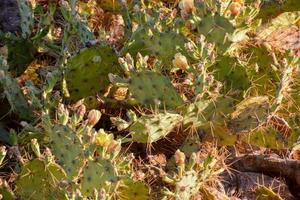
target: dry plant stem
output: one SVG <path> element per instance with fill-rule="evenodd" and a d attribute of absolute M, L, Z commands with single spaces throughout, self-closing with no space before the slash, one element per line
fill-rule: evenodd
<path fill-rule="evenodd" d="M 283 159 L 269 155 L 265 155 L 247 154 L 249 155 L 238 156 L 232 158 L 234 162 L 231 166 L 234 169 L 243 172 L 253 172 L 262 173 L 274 177 L 278 177 L 280 176 L 285 178 L 290 189 L 294 196 L 300 197 L 299 189 L 300 187 L 300 161 L 298 160 L 287 159 Z"/>

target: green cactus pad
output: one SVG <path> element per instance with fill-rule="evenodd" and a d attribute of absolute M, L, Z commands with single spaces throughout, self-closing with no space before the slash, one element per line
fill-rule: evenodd
<path fill-rule="evenodd" d="M 4 90 L 4 93 L 11 107 L 11 111 L 12 111 L 18 114 L 21 119 L 30 121 L 33 117 L 33 113 L 31 108 L 27 102 L 21 89 L 16 79 L 12 78 L 9 73 L 5 73 L 4 70 L 0 70 L 5 74 L 5 76 L 0 78 L 0 82 Z M 0 62 L 0 66 L 1 68 L 1 64 Z"/>
<path fill-rule="evenodd" d="M 13 191 L 11 189 L 6 181 L 2 180 L 1 179 L 0 188 L 0 194 L 2 195 L 2 199 L 5 200 L 14 200 L 15 198 Z"/>
<path fill-rule="evenodd" d="M 276 70 L 275 64 L 274 60 L 271 54 L 268 50 L 264 44 L 259 46 L 249 46 L 245 47 L 246 52 L 243 52 L 246 54 L 239 56 L 242 57 L 244 56 L 243 61 L 247 62 L 245 67 L 246 67 L 248 78 L 251 82 L 252 86 L 251 90 L 255 92 L 254 95 L 267 95 L 276 93 L 277 88 L 274 82 L 279 82 L 281 77 L 280 70 Z"/>
<path fill-rule="evenodd" d="M 300 11 L 300 5 L 298 0 L 269 0 L 267 1 L 263 1 L 260 11 L 257 17 L 258 18 L 262 19 L 263 22 L 269 21 L 271 19 L 275 17 L 284 12 Z"/>
<path fill-rule="evenodd" d="M 32 42 L 26 39 L 18 39 L 16 40 L 12 40 L 7 42 L 8 52 L 8 56 L 7 61 L 9 66 L 9 70 L 12 74 L 14 76 L 18 76 L 22 74 L 27 68 L 28 65 L 34 60 L 34 56 L 37 51 Z"/>
<path fill-rule="evenodd" d="M 263 39 L 265 39 L 267 36 L 280 28 L 284 27 L 288 27 L 294 25 L 296 25 L 298 21 L 299 23 L 300 17 L 300 11 L 296 11 L 298 12 L 286 12 L 281 14 L 264 27 L 259 31 L 259 35 L 258 36 Z"/>
<path fill-rule="evenodd" d="M 172 62 L 175 54 L 180 52 L 186 57 L 190 58 L 189 54 L 186 53 L 184 45 L 188 42 L 186 38 L 182 35 L 173 31 L 165 32 L 161 32 L 145 28 L 140 28 L 134 33 L 131 39 L 127 45 L 122 49 L 122 54 L 130 53 L 132 56 L 136 56 L 138 52 L 144 55 L 151 55 L 157 57 L 161 61 L 165 68 L 172 68 Z"/>
<path fill-rule="evenodd" d="M 95 188 L 97 190 L 104 188 L 109 184 L 113 184 L 117 183 L 118 179 L 118 178 L 115 172 L 115 169 L 111 161 L 102 159 L 101 160 L 95 159 L 97 160 L 89 160 L 83 171 L 83 177 L 81 181 L 81 192 L 85 195 L 89 196 L 89 195 L 93 194 Z"/>
<path fill-rule="evenodd" d="M 27 164 L 22 167 L 22 170 L 16 183 L 16 187 L 17 187 L 16 191 L 18 195 L 19 195 L 24 199 L 39 200 L 43 199 L 56 200 L 64 200 L 66 199 L 63 193 L 60 189 L 58 184 L 66 178 L 66 176 L 62 168 L 58 165 L 54 163 L 46 163 L 45 161 L 36 159 Z"/>
<path fill-rule="evenodd" d="M 200 183 L 198 179 L 197 172 L 192 170 L 187 172 L 186 172 L 184 176 L 177 182 L 176 183 L 175 193 L 176 199 L 188 200 L 189 199 L 195 194 L 199 191 L 199 189 Z"/>
<path fill-rule="evenodd" d="M 217 60 L 216 64 L 213 66 L 212 70 L 216 71 L 215 72 L 215 77 L 218 81 L 225 82 L 224 86 L 226 91 L 233 89 L 246 90 L 250 85 L 250 81 L 247 75 L 247 73 L 246 68 L 239 64 L 237 58 L 233 58 L 228 56 L 220 56 Z"/>
<path fill-rule="evenodd" d="M 215 142 L 216 142 L 218 146 L 230 146 L 234 145 L 237 141 L 237 136 L 232 134 L 228 128 L 223 124 L 219 124 L 215 123 L 213 124 L 209 124 L 204 127 L 203 128 L 203 129 L 205 133 L 203 139 L 202 137 L 202 141 Z"/>
<path fill-rule="evenodd" d="M 115 11 L 119 12 L 121 10 L 121 6 L 119 2 L 119 0 L 96 0 L 98 6 L 99 5 L 103 10 L 108 11 Z M 133 0 L 128 0 L 126 1 L 128 6 L 132 7 L 132 4 Z"/>
<path fill-rule="evenodd" d="M 133 181 L 134 180 L 127 178 L 129 179 L 122 180 L 122 182 L 117 191 L 117 199 L 124 200 L 133 200 L 131 199 L 138 200 L 148 200 L 149 198 L 149 189 L 145 184 L 141 182 Z"/>
<path fill-rule="evenodd" d="M 145 115 L 141 117 L 131 125 L 129 129 L 131 134 L 133 142 L 146 143 L 152 143 L 157 141 L 165 137 L 178 125 L 179 125 L 183 118 L 179 115 L 177 114 L 165 113 L 158 113 L 160 114 L 146 115 Z"/>
<path fill-rule="evenodd" d="M 257 130 L 243 135 L 242 136 L 240 139 L 240 140 L 245 142 L 256 146 L 268 148 L 273 149 L 282 149 L 287 147 L 287 143 L 280 133 L 276 132 L 274 129 L 265 127 L 262 127 Z"/>
<path fill-rule="evenodd" d="M 258 127 L 262 124 L 265 123 L 269 114 L 270 104 L 269 100 L 267 96 L 259 96 L 255 97 L 251 97 L 244 100 L 236 106 L 236 110 L 232 113 L 231 118 L 231 122 L 230 120 L 229 126 L 233 133 L 235 133 L 250 132 Z"/>
<path fill-rule="evenodd" d="M 155 105 L 156 101 L 159 101 L 162 108 L 173 109 L 183 104 L 183 101 L 173 86 L 168 78 L 158 73 L 150 71 L 140 71 L 142 72 L 133 73 L 130 80 L 129 85 L 129 89 L 132 94 L 132 97 L 136 99 L 140 104 L 148 106 L 151 105 Z"/>
<path fill-rule="evenodd" d="M 189 105 L 189 106 L 186 110 L 184 116 L 184 124 L 187 125 L 191 125 L 196 128 L 197 127 L 203 127 L 210 123 L 224 123 L 229 116 L 230 113 L 234 111 L 233 107 L 235 104 L 235 100 L 230 98 L 225 97 L 221 97 L 214 101 L 209 100 L 203 101 L 199 101 Z"/>
<path fill-rule="evenodd" d="M 255 191 L 257 196 L 256 199 L 259 200 L 282 200 L 284 199 L 280 197 L 280 195 L 275 193 L 272 189 L 273 188 L 269 188 L 265 186 L 262 185 L 258 187 Z"/>
<path fill-rule="evenodd" d="M 50 142 L 53 152 L 53 153 L 59 161 L 59 164 L 63 167 L 67 174 L 68 178 L 68 179 L 72 180 L 78 176 L 80 171 L 80 170 L 84 164 L 84 149 L 79 138 L 74 131 L 69 128 L 66 126 L 60 125 L 56 125 L 53 129 L 49 136 L 50 138 Z"/>
<path fill-rule="evenodd" d="M 199 33 L 204 35 L 206 38 L 208 42 L 215 43 L 218 48 L 219 52 L 225 52 L 230 45 L 231 43 L 229 39 L 229 37 L 234 31 L 234 27 L 228 19 L 219 15 L 208 15 L 202 19 L 201 20 L 197 25 L 197 28 Z"/>
<path fill-rule="evenodd" d="M 68 90 L 70 95 L 70 99 L 75 101 L 83 98 L 97 94 L 99 92 L 104 92 L 109 85 L 108 73 L 120 74 L 121 69 L 118 64 L 118 58 L 114 51 L 111 48 L 103 46 L 98 46 L 96 47 L 90 48 L 83 51 L 69 60 L 67 66 L 67 71 L 65 77 L 67 85 Z"/>
<path fill-rule="evenodd" d="M 17 0 L 18 5 L 19 9 L 20 19 L 21 17 L 20 24 L 22 31 L 22 36 L 23 38 L 27 38 L 30 37 L 33 28 L 34 20 L 34 16 L 32 11 L 31 6 L 29 2 L 25 0 Z"/>

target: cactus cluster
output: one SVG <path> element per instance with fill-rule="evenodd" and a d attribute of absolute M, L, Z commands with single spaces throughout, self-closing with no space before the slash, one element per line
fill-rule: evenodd
<path fill-rule="evenodd" d="M 276 8 L 277 0 L 232 0 L 128 1 L 115 0 L 65 1 L 32 1 L 18 0 L 21 33 L 0 33 L 0 86 L 3 102 L 0 119 L 0 169 L 13 172 L 15 176 L 0 178 L 0 191 L 3 199 L 87 199 L 141 199 L 176 199 L 180 200 L 201 199 L 231 199 L 222 186 L 220 179 L 226 168 L 225 155 L 222 147 L 241 150 L 240 144 L 246 144 L 244 148 L 276 150 L 298 148 L 300 133 L 299 97 L 300 83 L 300 14 L 294 0 L 280 1 L 280 9 Z M 111 42 L 115 38 L 106 32 L 117 27 L 102 27 L 111 16 L 118 20 L 118 43 Z M 267 188 L 259 186 L 256 199 L 281 198 Z M 34 67 L 37 82 L 23 75 L 29 65 Z M 280 10 L 288 11 L 267 19 L 269 11 Z M 95 19 L 103 20 L 98 28 L 88 26 L 96 24 Z M 39 60 L 40 66 L 34 66 Z"/>

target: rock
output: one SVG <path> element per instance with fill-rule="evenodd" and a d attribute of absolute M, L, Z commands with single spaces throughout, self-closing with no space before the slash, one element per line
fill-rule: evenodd
<path fill-rule="evenodd" d="M 18 4 L 16 0 L 0 0 L 0 11 L 1 9 L 0 16 L 0 31 L 5 32 L 13 32 L 11 33 L 19 32 L 20 30 L 20 20 Z"/>

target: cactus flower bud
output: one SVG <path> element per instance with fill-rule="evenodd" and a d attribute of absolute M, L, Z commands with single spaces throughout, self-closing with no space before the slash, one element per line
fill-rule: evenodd
<path fill-rule="evenodd" d="M 187 60 L 187 58 L 180 53 L 176 53 L 178 54 L 175 54 L 173 61 L 173 64 L 174 66 L 183 70 L 187 70 L 189 67 Z"/>
<path fill-rule="evenodd" d="M 110 141 L 112 142 L 107 146 L 107 153 L 109 153 L 109 154 L 114 152 L 118 150 L 120 146 L 120 142 L 115 140 Z"/>
<path fill-rule="evenodd" d="M 54 158 L 54 157 L 50 149 L 48 148 L 47 147 L 44 151 L 45 159 L 48 163 L 53 162 Z"/>
<path fill-rule="evenodd" d="M 59 122 L 63 125 L 66 125 L 68 123 L 69 117 L 69 112 L 67 108 L 66 108 L 64 104 L 59 104 L 57 113 L 58 115 Z"/>
<path fill-rule="evenodd" d="M 1 165 L 7 153 L 6 147 L 5 146 L 1 146 L 0 149 L 0 165 Z"/>
<path fill-rule="evenodd" d="M 1 79 L 5 78 L 5 74 L 4 70 L 0 70 L 0 79 Z"/>
<path fill-rule="evenodd" d="M 72 121 L 76 124 L 77 124 L 82 121 L 83 118 L 86 112 L 86 107 L 83 103 L 83 100 L 81 100 L 77 102 L 74 106 L 75 113 L 72 117 Z"/>
<path fill-rule="evenodd" d="M 33 151 L 38 158 L 41 157 L 40 148 L 39 144 L 37 140 L 37 138 L 36 140 L 35 138 L 31 140 L 31 147 Z"/>
<path fill-rule="evenodd" d="M 194 0 L 182 0 L 179 4 L 179 6 L 181 10 L 181 15 L 183 18 L 187 18 L 194 10 L 195 8 L 194 4 Z"/>
<path fill-rule="evenodd" d="M 185 163 L 185 158 L 186 158 L 184 153 L 182 152 L 178 149 L 175 153 L 175 161 L 178 166 L 183 166 Z"/>
<path fill-rule="evenodd" d="M 230 12 L 232 16 L 236 16 L 239 15 L 242 9 L 242 5 L 240 3 L 235 2 L 231 3 L 231 4 L 229 8 Z"/>
<path fill-rule="evenodd" d="M 101 117 L 101 112 L 97 110 L 94 109 L 90 111 L 88 115 L 87 124 L 91 126 L 93 126 L 97 124 Z"/>

